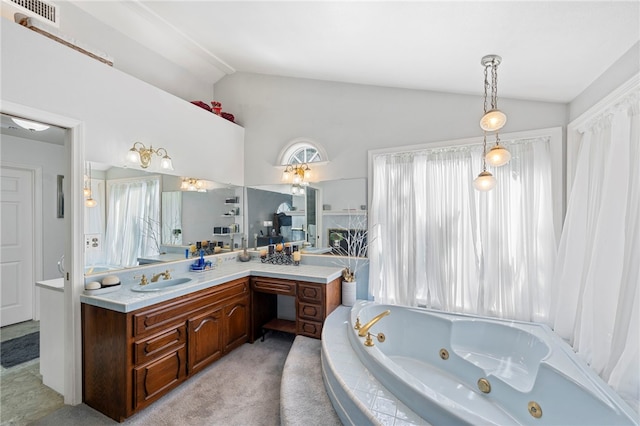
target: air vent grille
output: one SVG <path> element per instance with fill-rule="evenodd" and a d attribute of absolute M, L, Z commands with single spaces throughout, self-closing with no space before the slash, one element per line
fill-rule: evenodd
<path fill-rule="evenodd" d="M 38 17 L 43 19 L 50 23 L 52 23 L 58 26 L 57 17 L 57 13 L 56 6 L 50 3 L 45 2 L 40 0 L 7 0 L 8 2 L 18 6 L 26 11 L 30 12 Z"/>

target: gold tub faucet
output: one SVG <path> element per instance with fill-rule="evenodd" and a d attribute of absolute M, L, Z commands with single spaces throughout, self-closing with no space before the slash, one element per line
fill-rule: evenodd
<path fill-rule="evenodd" d="M 364 325 L 363 326 L 359 328 L 358 335 L 361 337 L 365 337 L 367 334 L 370 328 L 381 319 L 386 316 L 390 314 L 392 312 L 389 310 L 385 310 L 385 311 L 379 314 L 372 319 Z"/>

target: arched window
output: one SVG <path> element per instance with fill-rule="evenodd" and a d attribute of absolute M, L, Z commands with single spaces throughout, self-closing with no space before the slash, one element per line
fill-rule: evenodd
<path fill-rule="evenodd" d="M 279 164 L 284 165 L 306 164 L 313 163 L 323 162 L 327 161 L 327 156 L 323 149 L 317 144 L 307 139 L 297 139 L 293 141 L 280 153 Z"/>

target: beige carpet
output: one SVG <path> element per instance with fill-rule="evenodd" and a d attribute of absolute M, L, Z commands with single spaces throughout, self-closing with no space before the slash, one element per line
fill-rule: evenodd
<path fill-rule="evenodd" d="M 280 425 L 280 383 L 284 364 L 294 336 L 282 333 L 269 333 L 264 342 L 257 341 L 253 344 L 246 344 L 227 355 L 169 393 L 148 408 L 126 420 L 122 425 L 228 425 L 232 426 L 269 425 L 276 426 Z M 113 425 L 118 423 L 85 405 L 66 406 L 47 416 L 30 424 L 35 425 L 67 426 L 80 425 Z"/>
<path fill-rule="evenodd" d="M 281 426 L 337 426 L 342 424 L 333 407 L 325 388 L 322 378 L 321 353 L 321 341 L 303 336 L 297 336 L 287 358 L 282 375 L 280 408 L 281 412 Z"/>

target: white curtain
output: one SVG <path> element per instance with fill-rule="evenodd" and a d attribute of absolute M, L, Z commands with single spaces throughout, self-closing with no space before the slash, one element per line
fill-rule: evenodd
<path fill-rule="evenodd" d="M 550 301 L 550 285 L 556 251 L 552 214 L 551 165 L 548 138 L 506 143 L 513 156 L 509 164 L 493 171 L 497 181 L 497 187 L 487 193 L 480 193 L 473 188 L 472 181 L 479 172 L 481 146 L 472 146 L 377 155 L 373 160 L 373 189 L 370 219 L 373 241 L 370 248 L 370 286 L 373 297 L 380 302 L 414 306 L 419 305 L 452 311 L 474 313 L 521 320 L 548 321 Z"/>
<path fill-rule="evenodd" d="M 158 176 L 150 176 L 139 178 L 107 181 L 107 192 L 108 206 L 105 244 L 106 262 L 110 265 L 118 265 L 124 267 L 138 265 L 138 257 L 159 254 L 160 234 L 160 180 Z"/>
<path fill-rule="evenodd" d="M 580 129 L 581 137 L 574 179 L 569 200 L 554 279 L 554 330 L 572 343 L 574 350 L 638 412 L 640 365 L 639 350 L 640 328 L 640 146 L 638 104 L 639 95 L 637 90 Z"/>

